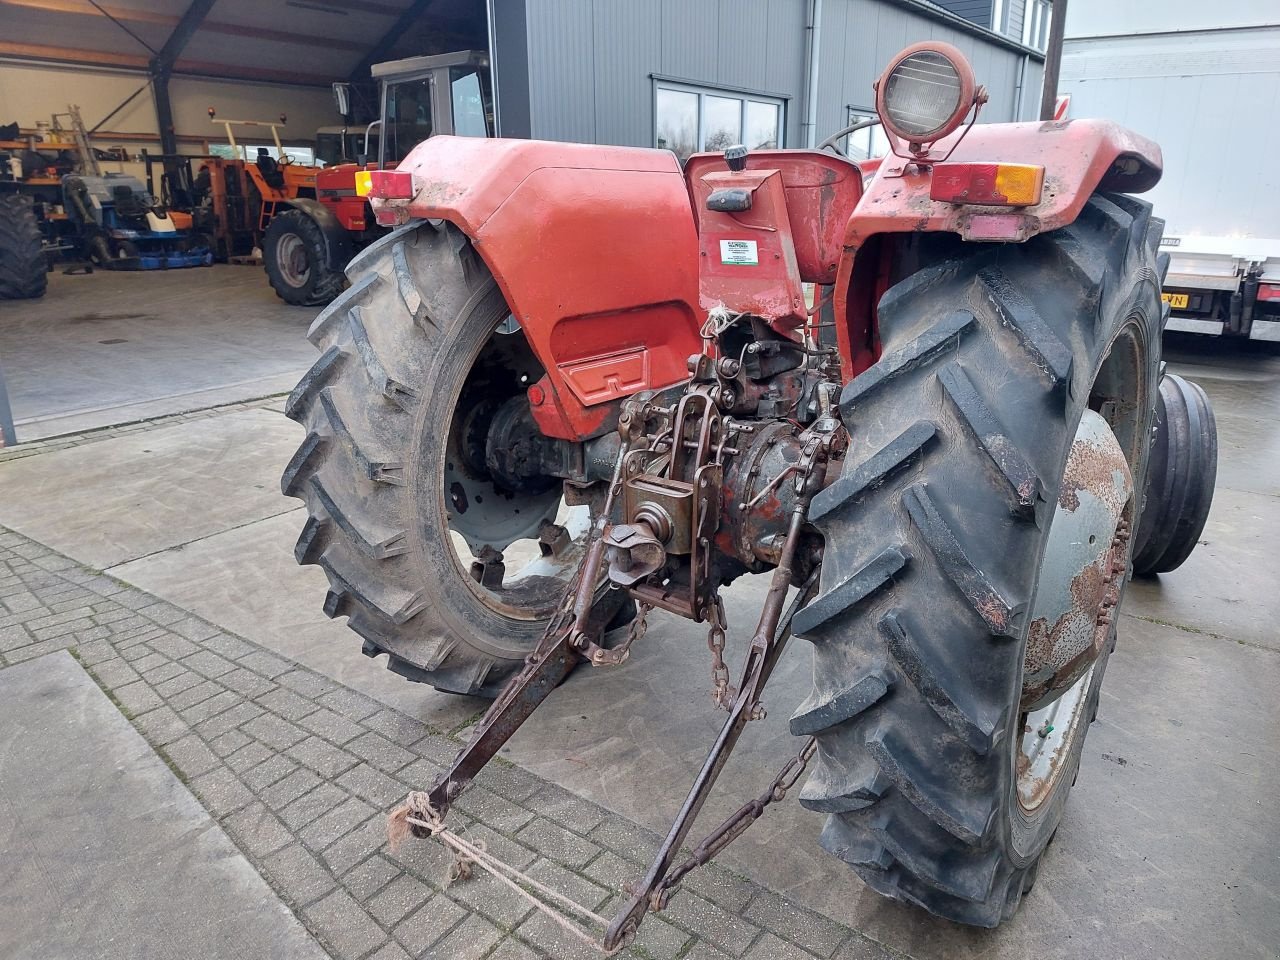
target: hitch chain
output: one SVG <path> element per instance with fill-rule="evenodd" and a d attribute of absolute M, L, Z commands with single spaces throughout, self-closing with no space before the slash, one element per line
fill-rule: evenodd
<path fill-rule="evenodd" d="M 757 798 L 745 804 L 704 838 L 687 859 L 672 869 L 651 894 L 651 909 L 656 912 L 664 910 L 682 879 L 695 869 L 709 862 L 738 837 L 742 835 L 751 824 L 762 815 L 770 804 L 781 801 L 804 773 L 817 748 L 817 738 L 810 737 L 799 752 L 785 764 L 765 791 Z"/>
<path fill-rule="evenodd" d="M 639 600 L 636 604 L 636 614 L 629 627 L 625 640 L 616 647 L 609 649 L 601 649 L 594 652 L 590 659 L 591 666 L 616 666 L 626 662 L 629 658 L 629 650 L 633 644 L 644 636 L 647 630 L 647 615 L 653 609 L 653 605 Z"/>
<path fill-rule="evenodd" d="M 707 644 L 712 657 L 711 674 L 713 688 L 711 698 L 716 707 L 727 712 L 731 711 L 737 694 L 736 688 L 729 683 L 729 672 L 723 656 L 726 642 L 727 619 L 725 613 L 722 599 L 717 592 L 710 606 L 708 619 L 710 624 L 707 639 Z"/>

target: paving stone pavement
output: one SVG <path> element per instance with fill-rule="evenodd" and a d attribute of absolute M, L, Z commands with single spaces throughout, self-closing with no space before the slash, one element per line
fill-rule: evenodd
<path fill-rule="evenodd" d="M 565 960 L 600 957 L 485 874 L 450 884 L 450 858 L 439 843 L 411 840 L 393 852 L 385 840 L 385 814 L 411 789 L 429 786 L 463 743 L 171 605 L 0 527 L 0 668 L 67 648 L 189 787 L 287 904 L 336 959 Z M 618 908 L 620 884 L 640 877 L 661 838 L 510 763 L 495 760 L 456 805 L 450 821 L 531 876 L 607 917 Z M 666 912 L 647 918 L 628 956 L 648 960 L 833 960 L 880 960 L 896 956 L 860 934 L 788 902 L 742 877 L 713 865 L 691 875 Z"/>

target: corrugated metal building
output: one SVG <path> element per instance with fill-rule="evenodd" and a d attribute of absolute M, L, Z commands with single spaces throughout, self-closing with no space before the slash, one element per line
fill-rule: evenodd
<path fill-rule="evenodd" d="M 1044 62 L 1037 36 L 1026 37 L 1024 11 L 1036 3 L 1046 12 L 1048 0 L 987 0 L 980 21 L 1001 23 L 1002 33 L 925 0 L 489 0 L 490 43 L 496 86 L 499 135 L 671 148 L 682 155 L 697 149 L 718 149 L 740 140 L 753 147 L 813 145 L 872 108 L 872 84 L 894 53 L 914 41 L 936 39 L 951 42 L 967 55 L 991 96 L 981 120 L 995 122 L 1036 117 Z M 850 150 L 864 154 L 877 148 L 867 132 Z"/>

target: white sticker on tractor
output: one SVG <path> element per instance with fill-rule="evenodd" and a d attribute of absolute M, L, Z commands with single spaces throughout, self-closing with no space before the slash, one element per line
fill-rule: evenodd
<path fill-rule="evenodd" d="M 722 240 L 720 242 L 720 248 L 722 264 L 731 265 L 758 265 L 758 251 L 757 242 L 753 240 Z"/>

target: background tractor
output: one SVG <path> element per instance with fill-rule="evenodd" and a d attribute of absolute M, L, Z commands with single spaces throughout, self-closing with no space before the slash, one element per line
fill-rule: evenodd
<path fill-rule="evenodd" d="M 624 662 L 655 609 L 707 625 L 714 704 L 729 714 L 652 865 L 596 940 L 606 952 L 630 942 L 646 912 L 664 909 L 682 878 L 721 849 L 808 772 L 798 800 L 826 818 L 819 842 L 878 891 L 962 923 L 993 927 L 1015 910 L 1061 820 L 1098 698 L 1134 556 L 1149 570 L 1173 567 L 1193 548 L 1212 494 L 1213 426 L 1202 397 L 1161 372 L 1161 222 L 1139 198 L 1162 174 L 1158 146 L 1107 121 L 972 125 L 987 96 L 957 49 L 931 41 L 898 54 L 876 84 L 876 108 L 893 150 L 870 172 L 829 151 L 730 149 L 680 162 L 665 150 L 435 136 L 394 168 L 367 173 L 377 219 L 395 226 L 348 264 L 349 288 L 318 316 L 308 335 L 322 353 L 285 405 L 308 434 L 282 476 L 282 489 L 308 506 L 295 557 L 327 572 L 326 614 L 347 617 L 368 655 L 442 690 L 497 698 L 450 769 L 396 812 L 397 824 L 464 850 L 446 815 L 472 778 L 578 663 L 605 668 Z M 764 685 L 792 633 L 808 642 L 813 688 L 790 716 L 799 752 L 765 791 L 677 862 L 691 825 L 743 728 L 764 713 Z M 728 638 L 720 588 L 749 573 L 770 578 L 752 637 Z M 741 642 L 741 675 L 730 678 L 723 651 Z M 1167 437 L 1165 457 L 1152 457 L 1153 429 Z"/>
<path fill-rule="evenodd" d="M 262 244 L 264 263 L 272 287 L 285 302 L 300 305 L 320 305 L 330 302 L 345 286 L 344 268 L 351 257 L 388 231 L 376 221 L 365 198 L 357 192 L 357 173 L 369 167 L 370 147 L 377 143 L 377 168 L 392 168 L 423 140 L 441 134 L 484 138 L 493 134 L 492 98 L 487 54 L 465 51 L 451 54 L 417 57 L 374 65 L 371 71 L 380 88 L 381 118 L 368 126 L 362 139 L 361 155 L 353 161 L 327 166 L 315 173 L 314 195 L 288 200 L 265 228 Z M 348 160 L 353 134 L 338 131 L 340 159 Z"/>
<path fill-rule="evenodd" d="M 41 229 L 32 201 L 16 190 L 8 188 L 13 181 L 0 176 L 0 299 L 31 299 L 41 297 L 46 291 L 48 266 Z"/>

